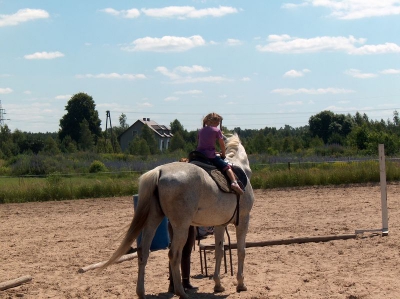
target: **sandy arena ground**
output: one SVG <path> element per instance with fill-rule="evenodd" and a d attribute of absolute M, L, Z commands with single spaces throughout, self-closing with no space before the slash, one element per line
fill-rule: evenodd
<path fill-rule="evenodd" d="M 111 266 L 100 274 L 94 270 L 78 274 L 79 268 L 108 259 L 118 244 L 118 238 L 130 222 L 133 214 L 132 197 L 0 205 L 0 283 L 26 275 L 31 275 L 33 279 L 29 282 L 0 292 L 0 298 L 136 298 L 135 292 L 137 273 L 137 259 Z M 360 238 L 325 242 L 248 248 L 245 263 L 245 281 L 249 291 L 240 293 L 235 292 L 235 276 L 222 272 L 222 282 L 227 291 L 219 294 L 213 294 L 213 281 L 201 274 L 198 246 L 192 254 L 192 283 L 200 288 L 196 293 L 190 293 L 192 298 L 341 298 L 353 299 L 362 298 L 400 298 L 400 184 L 391 184 L 387 186 L 389 214 L 389 236 L 383 237 L 369 233 Z M 277 189 L 255 191 L 255 204 L 253 208 L 247 242 L 253 242 L 289 238 L 350 234 L 360 229 L 382 229 L 380 185 L 356 185 L 352 186 Z M 167 249 L 151 252 L 146 274 L 146 292 L 149 298 L 173 298 L 172 294 L 168 293 Z M 213 273 L 214 255 L 212 251 L 207 255 L 209 275 Z M 229 227 L 232 242 L 236 241 L 233 225 Z M 236 274 L 236 252 L 233 250 L 233 265 Z M 212 243 L 213 239 L 209 236 L 203 243 Z"/>

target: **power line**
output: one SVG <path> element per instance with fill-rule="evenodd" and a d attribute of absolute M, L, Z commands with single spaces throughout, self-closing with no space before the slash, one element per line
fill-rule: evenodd
<path fill-rule="evenodd" d="M 252 112 L 236 113 L 230 113 L 228 112 L 224 113 L 224 116 L 229 115 L 286 115 L 290 114 L 289 115 L 309 114 L 318 113 L 322 111 L 317 112 L 313 112 L 307 111 L 309 112 L 268 112 L 256 113 Z M 168 115 L 172 114 L 183 115 L 197 115 L 195 116 L 203 115 L 203 113 L 197 113 L 175 112 L 174 113 L 168 112 L 153 112 L 147 111 L 149 112 L 140 111 L 142 112 L 134 111 L 124 111 L 123 113 L 135 114 L 139 114 L 141 115 L 145 114 L 160 115 Z M 400 109 L 400 108 L 386 108 L 382 109 L 355 109 L 354 112 L 364 112 L 385 111 L 392 111 Z M 333 111 L 331 112 L 338 113 L 351 113 L 347 110 L 345 111 L 343 110 L 336 110 L 338 111 Z"/>

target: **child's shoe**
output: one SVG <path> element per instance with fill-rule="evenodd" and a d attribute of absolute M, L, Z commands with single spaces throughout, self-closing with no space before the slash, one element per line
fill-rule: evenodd
<path fill-rule="evenodd" d="M 236 181 L 234 182 L 232 182 L 231 186 L 232 190 L 234 190 L 237 194 L 242 195 L 244 194 L 244 192 L 240 187 Z"/>

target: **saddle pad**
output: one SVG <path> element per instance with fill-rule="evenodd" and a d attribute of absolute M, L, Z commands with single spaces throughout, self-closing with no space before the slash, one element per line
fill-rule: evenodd
<path fill-rule="evenodd" d="M 214 166 L 206 156 L 200 152 L 196 151 L 189 152 L 189 163 L 196 165 L 202 168 L 207 171 L 217 184 L 220 189 L 225 192 L 229 193 L 234 192 L 230 186 L 230 181 L 228 177 Z M 239 186 L 244 190 L 247 185 L 248 181 L 247 177 L 243 169 L 233 164 L 230 164 L 233 172 L 234 172 L 238 182 Z"/>
<path fill-rule="evenodd" d="M 234 191 L 230 188 L 230 184 L 228 184 L 228 180 L 224 174 L 220 171 L 217 169 L 213 169 L 215 170 L 211 170 L 210 173 L 211 176 L 217 184 L 219 188 L 223 191 L 229 193 Z"/>
<path fill-rule="evenodd" d="M 199 161 L 194 160 L 190 162 L 188 163 L 190 163 L 198 166 L 204 169 L 213 179 L 216 183 L 219 188 L 224 192 L 230 193 L 234 191 L 230 188 L 230 184 L 228 183 L 228 179 L 221 171 L 217 169 L 214 165 L 210 164 L 203 163 Z"/>

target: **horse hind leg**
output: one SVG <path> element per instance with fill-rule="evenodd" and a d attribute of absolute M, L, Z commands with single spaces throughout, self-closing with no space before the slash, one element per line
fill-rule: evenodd
<path fill-rule="evenodd" d="M 174 283 L 174 290 L 176 295 L 180 296 L 180 298 L 185 299 L 189 298 L 187 294 L 186 294 L 182 285 L 180 269 L 182 256 L 182 251 L 185 244 L 187 240 L 188 234 L 189 226 L 185 227 L 173 227 L 173 236 L 170 249 L 168 253 L 169 261 L 171 269 L 172 278 Z"/>
<path fill-rule="evenodd" d="M 146 298 L 145 295 L 144 279 L 145 277 L 145 268 L 149 257 L 151 244 L 157 229 L 164 217 L 164 214 L 160 210 L 156 209 L 152 209 L 149 214 L 147 221 L 142 231 L 142 236 L 140 244 L 138 247 L 138 277 L 136 289 L 136 293 L 139 298 Z"/>

